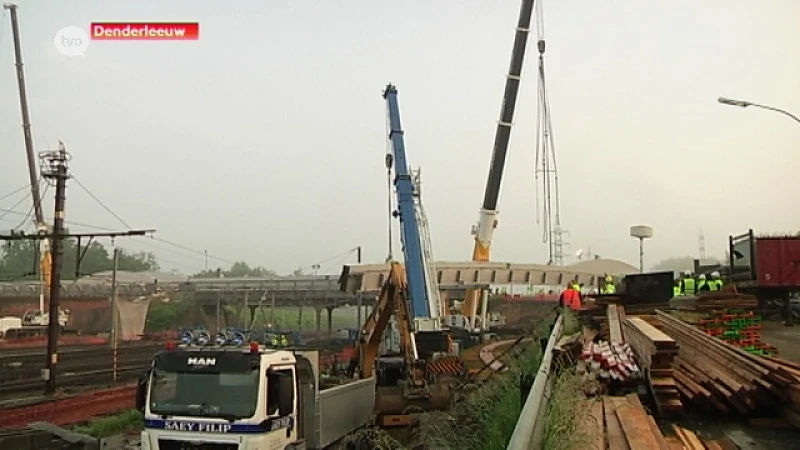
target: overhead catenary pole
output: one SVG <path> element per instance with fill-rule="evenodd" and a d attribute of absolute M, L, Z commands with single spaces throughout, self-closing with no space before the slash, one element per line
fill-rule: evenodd
<path fill-rule="evenodd" d="M 113 351 L 113 381 L 117 382 L 118 368 L 118 347 L 119 338 L 118 336 L 119 328 L 118 293 L 118 285 L 117 278 L 119 255 L 119 249 L 114 245 L 113 254 L 112 287 L 111 304 L 112 322 L 110 343 Z"/>
<path fill-rule="evenodd" d="M 45 390 L 45 395 L 54 395 L 56 388 L 56 379 L 55 375 L 58 362 L 57 346 L 60 333 L 60 306 L 61 270 L 63 251 L 64 218 L 66 182 L 69 177 L 68 170 L 68 156 L 63 143 L 59 141 L 59 150 L 48 152 L 43 155 L 44 161 L 42 168 L 42 176 L 50 180 L 54 179 L 56 184 L 54 220 L 52 236 L 52 261 L 49 305 L 47 355 L 45 378 L 46 383 Z"/>

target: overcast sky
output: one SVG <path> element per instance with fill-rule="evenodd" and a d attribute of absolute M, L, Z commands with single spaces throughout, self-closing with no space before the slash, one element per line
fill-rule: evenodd
<path fill-rule="evenodd" d="M 78 180 L 133 228 L 157 228 L 157 237 L 193 250 L 141 239 L 117 240 L 123 247 L 156 252 L 164 268 L 193 272 L 204 268 L 203 250 L 209 251 L 211 268 L 239 259 L 285 272 L 322 261 L 361 244 L 365 262 L 382 262 L 387 254 L 387 221 L 385 105 L 380 93 L 388 81 L 397 84 L 409 163 L 423 168 L 424 194 L 437 259 L 467 260 L 474 244 L 469 231 L 481 205 L 520 2 L 516 0 L 278 1 L 22 0 L 18 2 L 29 99 L 37 151 L 56 146 L 61 138 L 73 156 L 71 168 Z M 708 255 L 723 255 L 729 233 L 800 231 L 800 213 L 794 203 L 800 195 L 800 124 L 776 113 L 718 105 L 717 96 L 747 99 L 800 113 L 800 4 L 797 0 L 644 2 L 632 0 L 544 1 L 548 87 L 560 175 L 562 223 L 570 232 L 570 255 L 580 248 L 637 264 L 639 247 L 629 234 L 631 224 L 653 225 L 656 236 L 645 245 L 649 264 L 670 256 L 699 254 L 698 233 L 704 229 Z M 499 204 L 500 216 L 493 247 L 494 260 L 543 263 L 549 258 L 535 214 L 536 35 L 530 41 Z M 57 31 L 69 25 L 88 28 L 91 21 L 199 21 L 199 41 L 153 42 L 92 41 L 84 58 L 60 55 L 52 42 Z M 28 183 L 15 76 L 10 22 L 5 11 L 0 31 L 0 196 Z M 67 220 L 106 228 L 127 229 L 72 181 L 67 192 Z M 25 216 L 0 212 L 2 229 L 16 226 Z M 336 273 L 350 259 L 325 261 L 320 270 Z M 0 200 L 0 208 L 9 209 L 25 195 Z M 31 204 L 25 201 L 14 209 L 26 213 Z M 51 189 L 46 208 L 51 218 Z M 73 231 L 90 231 L 71 223 Z"/>

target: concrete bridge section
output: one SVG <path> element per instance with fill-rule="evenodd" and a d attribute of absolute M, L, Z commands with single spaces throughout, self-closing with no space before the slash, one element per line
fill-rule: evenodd
<path fill-rule="evenodd" d="M 339 290 L 339 277 L 335 275 L 325 275 L 290 277 L 241 278 L 214 278 L 192 279 L 169 277 L 162 274 L 131 273 L 121 271 L 117 273 L 119 298 L 133 300 L 151 296 L 158 292 L 168 295 L 179 293 L 190 296 L 197 307 L 193 315 L 196 321 L 212 329 L 228 324 L 237 325 L 235 317 L 242 317 L 243 310 L 248 309 L 252 318 L 258 308 L 280 308 L 285 307 L 314 308 L 317 321 L 317 330 L 321 331 L 322 311 L 326 310 L 328 314 L 328 331 L 332 332 L 334 308 L 345 306 L 358 306 L 368 308 L 375 303 L 375 295 L 361 293 L 351 294 Z M 63 283 L 61 288 L 62 304 L 72 311 L 74 327 L 88 333 L 103 331 L 110 327 L 110 316 L 108 312 L 112 293 L 110 273 L 101 273 L 75 281 Z M 34 282 L 0 284 L 0 315 L 21 315 L 25 310 L 38 308 L 40 285 Z M 136 313 L 143 317 L 126 317 L 123 321 L 143 322 L 148 310 L 139 308 Z M 368 309 L 359 308 L 359 319 L 368 315 Z"/>
<path fill-rule="evenodd" d="M 498 262 L 475 262 L 471 261 L 457 262 L 442 261 L 435 263 L 438 283 L 441 289 L 450 291 L 494 285 L 540 285 L 563 286 L 571 279 L 588 286 L 596 286 L 601 278 L 607 273 L 618 274 L 621 267 L 628 271 L 632 266 L 612 260 L 592 260 L 592 264 L 580 263 L 573 266 L 560 266 Z M 340 278 L 340 290 L 351 293 L 375 293 L 379 291 L 390 269 L 389 264 L 369 264 L 365 265 L 345 265 Z"/>
<path fill-rule="evenodd" d="M 358 308 L 358 322 L 368 314 L 368 308 L 374 305 L 377 296 L 363 293 L 352 293 L 342 292 L 339 288 L 339 277 L 331 275 L 279 278 L 235 278 L 213 279 L 192 279 L 180 286 L 181 292 L 191 293 L 198 308 L 199 319 L 212 329 L 225 324 L 233 325 L 237 317 L 241 317 L 245 311 L 250 312 L 246 317 L 254 318 L 258 310 L 273 309 L 280 307 L 298 307 L 302 316 L 302 309 L 312 307 L 315 312 L 317 334 L 321 334 L 322 324 L 322 310 L 327 312 L 327 330 L 329 335 L 333 330 L 333 312 L 337 307 L 354 306 Z M 224 306 L 233 307 L 237 314 L 226 314 Z"/>

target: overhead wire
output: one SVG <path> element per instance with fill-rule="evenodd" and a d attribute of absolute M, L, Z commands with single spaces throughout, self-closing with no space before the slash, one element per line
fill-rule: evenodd
<path fill-rule="evenodd" d="M 346 254 L 343 255 L 335 261 L 334 261 L 326 267 L 322 268 L 321 272 L 326 275 L 329 271 L 334 269 L 334 268 L 342 266 L 347 259 L 352 256 L 355 251 L 357 251 L 357 247 Z"/>
<path fill-rule="evenodd" d="M 548 243 L 550 259 L 549 263 L 561 264 L 562 255 L 560 237 L 556 243 L 553 238 L 555 233 L 560 233 L 560 199 L 558 183 L 558 172 L 556 160 L 556 152 L 553 134 L 549 103 L 545 80 L 544 58 L 545 48 L 543 6 L 541 0 L 535 4 L 535 11 L 537 46 L 539 52 L 538 65 L 538 87 L 537 110 L 538 118 L 536 130 L 536 148 L 535 165 L 537 223 L 542 223 L 542 242 Z M 540 202 L 540 174 L 541 178 L 541 205 Z"/>
<path fill-rule="evenodd" d="M 8 209 L 2 209 L 3 213 L 1 214 L 0 215 L 0 219 L 2 219 L 13 212 L 18 212 L 14 209 L 16 208 L 26 201 L 31 197 L 31 196 L 30 192 L 21 199 L 16 203 L 13 205 Z M 19 212 L 21 214 L 25 215 L 26 213 Z"/>
<path fill-rule="evenodd" d="M 26 215 L 22 220 L 14 229 L 18 229 L 22 228 L 25 223 L 32 218 L 35 208 L 35 204 L 32 204 Z M 40 182 L 40 184 L 44 184 L 44 188 L 42 190 L 40 195 L 43 199 L 50 186 L 49 184 Z"/>
<path fill-rule="evenodd" d="M 74 173 L 71 174 L 71 179 L 77 183 L 79 187 L 80 187 L 93 199 L 103 208 L 123 225 L 130 230 L 132 227 L 98 198 L 85 186 L 81 182 L 78 178 L 75 177 Z"/>
<path fill-rule="evenodd" d="M 153 236 L 150 236 L 151 239 L 195 254 L 229 264 L 234 264 L 233 261 L 202 251 L 195 249 L 161 238 Z M 128 223 L 109 207 L 102 202 L 96 195 L 78 179 L 77 179 L 73 173 L 71 177 L 88 195 L 124 226 L 129 229 L 133 228 Z"/>
<path fill-rule="evenodd" d="M 96 231 L 100 231 L 107 232 L 114 231 L 112 228 L 68 220 L 64 220 L 65 224 L 85 228 Z M 194 258 L 194 256 L 183 254 L 148 241 L 153 239 L 149 237 L 142 239 L 144 244 L 158 249 L 164 251 L 170 252 L 178 256 L 185 258 Z M 163 242 L 178 248 L 180 248 L 196 254 L 203 255 L 203 252 L 172 242 L 162 239 L 158 239 L 159 242 Z M 20 211 L 7 209 L 0 209 L 1 212 L 8 214 L 20 216 L 26 215 L 26 213 Z M 229 261 L 210 255 L 209 253 L 209 258 L 220 260 L 227 263 Z M 174 263 L 175 262 L 164 260 L 166 262 Z M 185 269 L 190 267 L 183 265 Z"/>
<path fill-rule="evenodd" d="M 1 196 L 0 195 L 0 200 L 3 200 L 10 197 L 14 196 L 14 195 L 27 189 L 29 189 L 30 185 L 26 184 L 16 189 Z"/>
<path fill-rule="evenodd" d="M 323 265 L 335 260 L 338 262 L 343 260 L 353 255 L 358 249 L 358 247 L 354 247 L 346 251 L 341 252 L 309 266 L 306 267 L 312 267 L 316 266 L 320 267 Z"/>

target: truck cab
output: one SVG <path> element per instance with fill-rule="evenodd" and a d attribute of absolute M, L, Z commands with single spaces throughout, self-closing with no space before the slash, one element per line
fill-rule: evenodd
<path fill-rule="evenodd" d="M 181 346 L 168 342 L 167 348 L 156 355 L 149 370 L 139 381 L 135 405 L 145 415 L 145 427 L 141 435 L 141 450 L 298 450 L 327 448 L 357 429 L 370 423 L 374 407 L 376 386 L 374 377 L 325 388 L 319 384 L 319 352 L 268 348 L 255 341 L 247 343 L 234 333 L 228 341 L 220 334 L 211 342 L 199 333 Z"/>
<path fill-rule="evenodd" d="M 141 436 L 141 450 L 219 450 L 304 449 L 299 394 L 302 385 L 314 381 L 314 369 L 308 359 L 288 351 L 265 349 L 254 343 L 246 348 L 204 347 L 183 346 L 165 350 L 156 355 L 149 371 L 140 381 L 137 393 L 137 407 L 145 414 L 145 426 Z"/>

